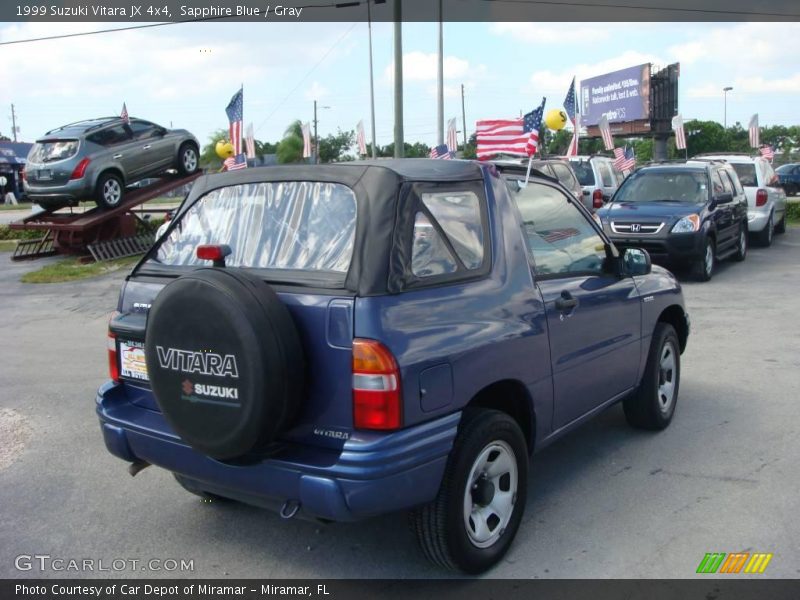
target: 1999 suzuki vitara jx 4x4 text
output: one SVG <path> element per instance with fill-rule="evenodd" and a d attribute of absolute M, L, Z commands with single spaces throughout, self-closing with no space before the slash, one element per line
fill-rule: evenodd
<path fill-rule="evenodd" d="M 419 159 L 250 169 L 200 178 L 163 235 L 126 280 L 109 332 L 110 381 L 98 391 L 97 409 L 107 450 L 138 468 L 150 463 L 170 470 L 186 489 L 280 510 L 282 514 L 343 521 L 410 508 L 413 529 L 427 557 L 444 567 L 477 574 L 495 564 L 511 545 L 525 509 L 530 455 L 619 400 L 630 424 L 658 431 L 671 423 L 678 396 L 681 357 L 690 330 L 680 286 L 668 271 L 651 265 L 646 252 L 630 248 L 621 256 L 582 205 L 555 181 L 535 173 L 525 186 L 523 169 L 471 162 Z"/>

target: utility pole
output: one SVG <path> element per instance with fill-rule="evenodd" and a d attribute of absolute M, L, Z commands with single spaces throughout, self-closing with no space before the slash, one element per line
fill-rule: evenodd
<path fill-rule="evenodd" d="M 394 158 L 404 158 L 403 110 L 403 84 L 402 80 L 403 74 L 402 31 L 402 15 L 401 0 L 394 0 L 394 108 L 395 112 L 394 127 Z"/>
<path fill-rule="evenodd" d="M 437 81 L 437 133 L 438 139 L 437 144 L 440 145 L 444 144 L 444 104 L 443 81 L 443 13 L 442 0 L 439 0 L 438 5 L 439 14 L 438 35 L 438 58 Z"/>
<path fill-rule="evenodd" d="M 314 100 L 314 115 L 313 119 L 314 123 L 314 164 L 319 164 L 318 147 L 317 119 L 317 102 L 318 101 Z"/>
<path fill-rule="evenodd" d="M 463 82 L 461 85 L 462 113 L 462 122 L 463 136 L 464 150 L 466 150 L 467 140 L 467 135 L 465 113 L 465 90 Z"/>
<path fill-rule="evenodd" d="M 371 22 L 371 0 L 367 0 L 368 23 L 369 41 L 369 55 L 370 87 L 371 128 L 371 155 L 374 160 L 377 156 L 376 145 L 375 107 L 374 96 L 373 67 L 372 31 Z"/>
<path fill-rule="evenodd" d="M 11 107 L 12 129 L 14 142 L 16 143 L 17 141 L 17 128 L 16 123 L 15 108 L 13 103 L 12 102 Z"/>

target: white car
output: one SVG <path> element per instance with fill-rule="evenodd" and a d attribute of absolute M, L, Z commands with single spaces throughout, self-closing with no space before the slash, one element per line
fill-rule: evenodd
<path fill-rule="evenodd" d="M 614 159 L 601 155 L 585 156 L 572 156 L 568 159 L 574 171 L 583 190 L 583 201 L 591 211 L 602 207 L 604 203 L 608 202 L 616 191 L 625 176 L 614 166 Z"/>
<path fill-rule="evenodd" d="M 732 154 L 705 154 L 697 156 L 692 160 L 724 160 L 732 165 L 745 191 L 748 203 L 748 231 L 755 236 L 760 245 L 771 246 L 774 233 L 785 233 L 786 195 L 784 189 L 780 186 L 779 179 L 768 160 L 762 157 L 730 153 Z"/>

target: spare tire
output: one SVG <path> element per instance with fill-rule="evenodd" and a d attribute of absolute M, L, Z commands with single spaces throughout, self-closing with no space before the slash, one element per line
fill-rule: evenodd
<path fill-rule="evenodd" d="M 155 398 L 167 421 L 182 440 L 199 452 L 219 460 L 230 460 L 261 449 L 290 424 L 302 401 L 304 386 L 304 360 L 300 338 L 289 311 L 267 283 L 249 274 L 235 269 L 202 268 L 178 278 L 163 288 L 154 301 L 148 315 L 145 349 L 148 373 Z"/>

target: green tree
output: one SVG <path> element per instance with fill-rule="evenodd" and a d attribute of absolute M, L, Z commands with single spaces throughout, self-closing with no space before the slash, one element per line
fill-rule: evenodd
<path fill-rule="evenodd" d="M 300 162 L 304 161 L 303 154 L 304 143 L 302 133 L 302 125 L 300 121 L 296 120 L 289 125 L 284 133 L 284 137 L 278 144 L 276 149 L 277 161 L 282 164 Z"/>
<path fill-rule="evenodd" d="M 463 159 L 477 159 L 477 134 L 473 133 L 468 139 L 466 146 L 463 149 Z"/>
<path fill-rule="evenodd" d="M 339 162 L 343 160 L 353 160 L 352 156 L 345 155 L 353 147 L 355 140 L 355 133 L 353 130 L 347 131 L 343 131 L 337 128 L 337 133 L 329 135 L 319 140 L 319 153 L 320 161 L 324 163 L 331 162 Z"/>
<path fill-rule="evenodd" d="M 230 133 L 226 130 L 218 129 L 209 137 L 209 143 L 203 147 L 200 158 L 200 166 L 203 168 L 219 168 L 222 162 L 216 153 L 215 147 L 217 142 L 228 139 Z"/>

